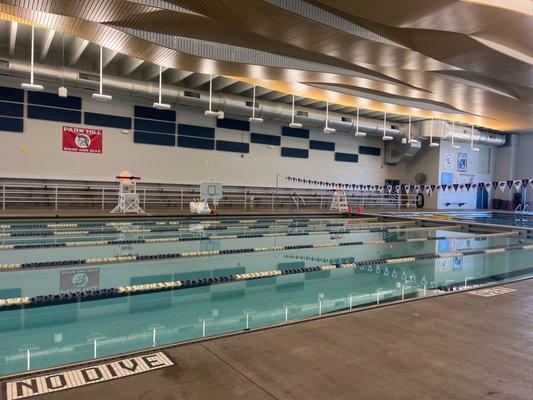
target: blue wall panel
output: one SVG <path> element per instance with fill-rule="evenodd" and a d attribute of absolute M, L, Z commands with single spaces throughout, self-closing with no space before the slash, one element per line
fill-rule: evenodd
<path fill-rule="evenodd" d="M 23 132 L 23 119 L 13 118 L 4 117 L 0 117 L 0 131 L 19 132 Z"/>
<path fill-rule="evenodd" d="M 17 102 L 24 102 L 24 91 L 21 89 L 8 87 L 0 86 L 0 100 L 10 101 Z"/>
<path fill-rule="evenodd" d="M 232 152 L 245 153 L 249 153 L 249 144 L 247 143 L 228 141 L 218 140 L 216 143 L 216 150 L 223 151 Z"/>
<path fill-rule="evenodd" d="M 363 146 L 359 146 L 359 154 L 376 156 L 380 156 L 381 154 L 381 148 L 377 147 Z"/>
<path fill-rule="evenodd" d="M 337 152 L 335 154 L 335 161 L 348 162 L 357 163 L 358 161 L 358 154 L 354 154 Z"/>
<path fill-rule="evenodd" d="M 225 119 L 217 119 L 217 127 L 229 129 L 231 129 L 243 131 L 249 131 L 250 129 L 250 121 L 232 119 L 228 118 L 223 118 Z"/>
<path fill-rule="evenodd" d="M 293 128 L 284 126 L 283 128 L 282 126 L 282 135 L 285 136 L 295 137 L 304 138 L 309 138 L 309 130 L 307 129 L 297 128 Z"/>
<path fill-rule="evenodd" d="M 137 130 L 170 134 L 175 134 L 175 129 L 176 125 L 173 123 L 160 121 L 150 120 L 135 118 L 134 121 L 134 129 Z"/>
<path fill-rule="evenodd" d="M 65 108 L 77 110 L 81 110 L 82 106 L 82 102 L 80 97 L 73 96 L 69 96 L 65 98 L 61 98 L 55 93 L 28 91 L 28 103 L 53 107 Z"/>
<path fill-rule="evenodd" d="M 46 120 L 62 122 L 81 123 L 81 111 L 63 109 L 47 107 L 40 106 L 28 105 L 27 114 L 27 118 Z"/>
<path fill-rule="evenodd" d="M 292 148 L 286 147 L 282 147 L 281 150 L 281 154 L 283 157 L 304 158 L 308 158 L 309 152 L 307 149 Z"/>
<path fill-rule="evenodd" d="M 251 133 L 251 142 L 254 143 L 258 143 L 263 144 L 280 146 L 281 144 L 281 137 L 279 136 L 271 135 L 256 133 Z"/>
<path fill-rule="evenodd" d="M 198 137 L 209 138 L 215 138 L 215 129 L 210 127 L 198 126 L 194 125 L 182 124 L 178 124 L 178 134 L 181 135 Z"/>
<path fill-rule="evenodd" d="M 197 138 L 193 137 L 185 136 L 178 136 L 178 146 L 181 147 L 201 149 L 210 150 L 214 150 L 215 146 L 215 141 L 210 139 Z"/>
<path fill-rule="evenodd" d="M 176 121 L 176 112 L 173 110 L 159 110 L 152 107 L 147 107 L 135 105 L 134 108 L 134 116 L 136 117 L 150 119 L 160 120 L 174 122 Z"/>
<path fill-rule="evenodd" d="M 125 129 L 131 129 L 131 118 L 127 117 L 112 115 L 96 113 L 88 112 L 84 112 L 84 123 L 90 125 L 100 126 L 105 127 L 109 127 Z"/>
<path fill-rule="evenodd" d="M 153 144 L 158 145 L 171 146 L 175 146 L 175 136 L 173 135 L 159 134 L 155 133 L 134 131 L 134 143 Z"/>
<path fill-rule="evenodd" d="M 23 104 L 21 103 L 16 103 L 6 102 L 0 101 L 0 115 L 16 117 L 23 117 Z"/>
<path fill-rule="evenodd" d="M 331 151 L 335 151 L 335 144 L 334 142 L 330 142 L 314 140 L 310 140 L 310 149 L 318 150 Z"/>

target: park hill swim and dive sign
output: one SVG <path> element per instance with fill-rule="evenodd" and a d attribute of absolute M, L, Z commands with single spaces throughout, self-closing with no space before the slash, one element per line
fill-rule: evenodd
<path fill-rule="evenodd" d="M 74 152 L 100 154 L 102 153 L 103 135 L 103 131 L 99 129 L 85 128 L 67 126 L 63 126 L 62 135 L 62 147 L 63 151 Z"/>
<path fill-rule="evenodd" d="M 113 362 L 99 364 L 71 370 L 62 371 L 46 375 L 10 381 L 6 383 L 5 390 L 7 400 L 23 399 L 33 396 L 40 395 L 102 382 L 151 371 L 175 365 L 162 351 L 150 354 L 121 359 Z"/>

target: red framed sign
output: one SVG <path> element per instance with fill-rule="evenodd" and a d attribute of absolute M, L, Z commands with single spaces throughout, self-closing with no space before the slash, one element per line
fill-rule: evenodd
<path fill-rule="evenodd" d="M 103 132 L 101 129 L 81 128 L 77 127 L 63 126 L 62 137 L 62 151 L 100 154 L 102 153 L 103 137 Z"/>

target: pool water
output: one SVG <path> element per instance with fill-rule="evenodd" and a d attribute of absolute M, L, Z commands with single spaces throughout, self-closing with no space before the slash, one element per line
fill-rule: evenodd
<path fill-rule="evenodd" d="M 452 229 L 420 228 L 410 222 L 313 218 L 290 221 L 267 219 L 255 222 L 245 221 L 211 220 L 198 227 L 198 222 L 167 219 L 143 220 L 130 226 L 146 228 L 141 232 L 130 229 L 126 233 L 122 225 L 116 226 L 116 232 L 101 234 L 96 230 L 111 230 L 106 221 L 60 221 L 78 226 L 42 227 L 35 221 L 7 221 L 1 231 L 7 234 L 0 239 L 0 265 L 49 261 L 52 265 L 38 268 L 0 270 L 0 299 L 76 292 L 96 288 L 112 288 L 141 284 L 226 276 L 255 272 L 322 266 L 334 263 L 360 263 L 357 268 L 322 270 L 182 289 L 27 308 L 0 309 L 0 375 L 32 369 L 44 368 L 220 334 L 292 321 L 324 313 L 411 296 L 422 296 L 434 288 L 483 279 L 503 280 L 532 275 L 531 250 L 515 250 L 497 253 L 421 259 L 402 263 L 367 265 L 362 261 L 496 248 L 520 245 L 525 240 L 521 235 L 489 236 Z M 225 254 L 91 265 L 60 266 L 60 261 L 124 255 L 146 255 L 251 248 L 262 248 L 259 252 Z M 160 232 L 154 229 L 168 226 L 181 227 L 186 229 Z M 98 238 L 112 241 L 108 244 L 90 245 Z M 286 249 L 298 245 L 324 245 L 320 247 Z M 68 242 L 71 247 L 36 247 L 42 244 L 60 246 Z M 166 238 L 177 241 L 158 242 L 149 240 Z M 28 247 L 11 248 L 16 244 Z"/>
<path fill-rule="evenodd" d="M 470 221 L 489 224 L 512 226 L 527 228 L 533 228 L 533 217 L 530 212 L 522 213 L 521 212 L 515 213 L 478 212 L 401 212 L 393 214 L 400 217 L 421 217 L 443 219 L 451 221 Z"/>

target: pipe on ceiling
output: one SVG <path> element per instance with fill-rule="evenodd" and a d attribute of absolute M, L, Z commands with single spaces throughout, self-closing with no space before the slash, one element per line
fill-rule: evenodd
<path fill-rule="evenodd" d="M 99 85 L 98 76 L 93 72 L 42 64 L 34 66 L 34 73 L 37 79 L 92 91 L 97 90 Z M 152 100 L 158 98 L 158 83 L 137 81 L 125 78 L 106 75 L 103 80 L 104 92 L 132 97 L 137 97 Z M 208 109 L 209 93 L 165 84 L 162 88 L 163 97 L 165 101 L 204 109 Z M 228 114 L 252 116 L 252 108 L 245 104 L 251 101 L 247 98 L 221 93 L 214 93 L 212 99 L 212 109 L 218 111 L 223 111 Z M 289 123 L 291 119 L 291 105 L 258 99 L 255 113 L 256 117 Z M 294 120 L 308 127 L 325 128 L 325 112 L 310 108 L 297 106 L 295 110 L 306 112 L 308 116 L 296 115 Z M 0 74 L 23 79 L 29 75 L 30 65 L 27 61 L 10 60 L 6 65 L 0 65 Z M 355 117 L 350 115 L 352 122 L 342 121 L 343 114 L 329 112 L 329 119 L 328 126 L 333 128 L 337 131 L 353 134 L 356 129 Z M 383 136 L 383 121 L 361 117 L 359 121 L 359 131 L 364 132 L 369 135 L 379 137 Z M 491 146 L 502 146 L 505 142 L 505 136 L 478 131 L 475 138 L 474 142 Z M 403 123 L 392 123 L 399 128 L 393 128 L 389 123 L 384 133 L 398 141 L 407 136 L 407 125 Z M 455 140 L 466 141 L 470 140 L 469 136 L 458 133 Z M 184 92 L 191 92 L 200 93 L 200 98 L 186 96 Z M 81 78 L 95 76 L 96 80 Z"/>

